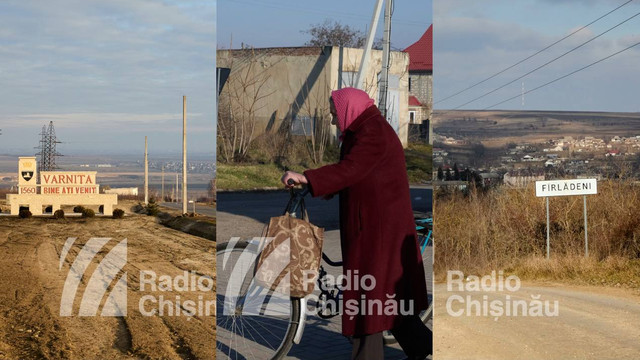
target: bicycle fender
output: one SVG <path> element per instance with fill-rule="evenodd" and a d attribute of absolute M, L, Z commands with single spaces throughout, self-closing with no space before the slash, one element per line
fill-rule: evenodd
<path fill-rule="evenodd" d="M 307 302 L 307 298 L 305 297 L 300 299 L 300 305 L 301 307 L 300 316 L 297 329 L 295 334 L 294 337 L 293 341 L 295 344 L 299 344 L 302 338 L 306 321 Z"/>

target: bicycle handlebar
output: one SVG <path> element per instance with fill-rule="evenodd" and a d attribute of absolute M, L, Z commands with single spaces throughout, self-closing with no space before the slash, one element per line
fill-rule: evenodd
<path fill-rule="evenodd" d="M 308 194 L 310 190 L 308 186 L 303 186 L 303 189 L 297 191 L 291 188 L 291 198 L 287 206 L 286 212 L 290 214 L 295 214 L 298 210 L 302 202 L 304 197 Z M 289 179 L 287 182 L 288 185 L 294 185 L 295 183 L 294 179 Z"/>

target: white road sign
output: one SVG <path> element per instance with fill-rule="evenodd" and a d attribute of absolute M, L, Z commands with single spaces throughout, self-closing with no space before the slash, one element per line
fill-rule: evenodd
<path fill-rule="evenodd" d="M 597 194 L 597 179 L 572 179 L 570 180 L 560 180 L 538 181 L 536 183 L 536 196 L 539 197 L 566 196 L 579 195 L 586 195 Z"/>

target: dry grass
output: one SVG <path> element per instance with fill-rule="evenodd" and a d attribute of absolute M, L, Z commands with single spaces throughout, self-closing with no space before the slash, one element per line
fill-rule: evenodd
<path fill-rule="evenodd" d="M 593 285 L 628 286 L 635 288 L 640 288 L 640 259 L 631 259 L 618 256 L 611 256 L 600 261 L 593 257 L 589 257 L 570 255 L 566 255 L 547 260 L 542 257 L 531 256 L 520 260 L 515 266 L 506 268 L 507 272 L 516 274 L 522 279 L 559 281 Z"/>
<path fill-rule="evenodd" d="M 534 186 L 523 189 L 499 188 L 485 194 L 474 192 L 467 196 L 459 193 L 445 195 L 437 194 L 435 202 L 435 255 L 434 270 L 438 279 L 444 279 L 447 269 L 458 269 L 468 273 L 483 274 L 496 269 L 510 270 L 525 278 L 566 279 L 592 283 L 605 273 L 604 283 L 617 283 L 619 279 L 629 286 L 640 277 L 640 187 L 624 181 L 604 181 L 599 183 L 599 195 L 588 196 L 589 236 L 589 259 L 584 259 L 583 197 L 559 197 L 550 199 L 551 239 L 551 261 L 546 261 L 546 216 L 544 198 L 536 198 Z M 617 279 L 615 274 L 629 272 L 629 276 Z"/>

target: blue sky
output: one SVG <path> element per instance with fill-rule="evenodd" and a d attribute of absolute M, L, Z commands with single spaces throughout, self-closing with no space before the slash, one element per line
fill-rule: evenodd
<path fill-rule="evenodd" d="M 64 0 L 58 1 L 10 0 L 0 2 L 0 119 L 0 153 L 21 154 L 34 154 L 42 126 L 53 120 L 58 136 L 64 142 L 58 148 L 61 153 L 118 154 L 137 154 L 144 150 L 144 135 L 149 136 L 149 154 L 177 154 L 181 151 L 182 95 L 187 95 L 189 152 L 214 155 L 216 12 L 216 0 L 198 1 L 162 0 L 114 0 L 104 1 Z"/>
<path fill-rule="evenodd" d="M 528 56 L 623 4 L 627 0 L 435 0 L 434 5 L 434 99 L 436 109 L 453 109 L 519 77 L 632 16 L 640 12 L 640 1 L 636 0 L 537 56 L 487 82 L 448 100 L 440 100 L 486 78 Z M 501 109 L 640 112 L 640 103 L 637 99 L 640 88 L 640 45 L 565 79 L 525 95 L 523 107 L 521 97 L 502 104 L 492 109 Z M 522 92 L 522 84 L 527 91 L 605 57 L 640 41 L 640 15 L 614 30 L 526 77 L 494 93 L 465 106 L 461 109 L 484 109 Z"/>
<path fill-rule="evenodd" d="M 323 23 L 326 19 L 335 20 L 359 30 L 365 31 L 369 26 L 376 0 L 357 0 L 339 1 L 335 0 L 315 1 L 273 0 L 269 1 L 253 0 L 219 0 L 218 5 L 218 46 L 226 48 L 238 48 L 244 43 L 256 47 L 273 47 L 302 46 L 310 37 L 302 32 L 314 24 Z M 400 0 L 396 2 L 392 20 L 392 47 L 403 49 L 418 40 L 432 22 L 432 0 Z M 378 27 L 378 37 L 382 37 L 382 20 Z"/>

